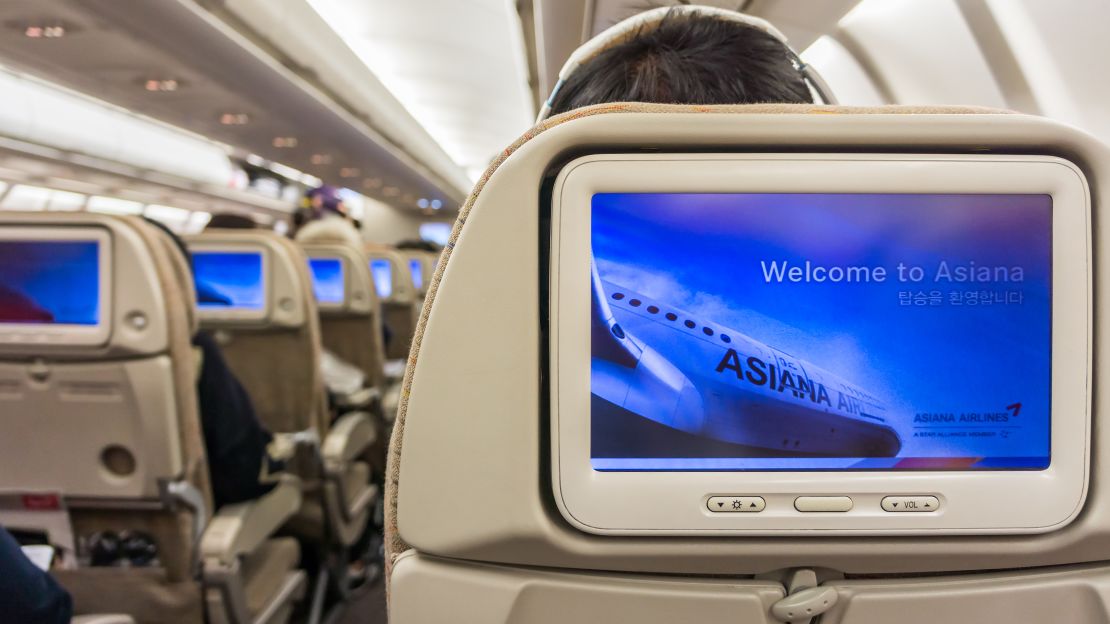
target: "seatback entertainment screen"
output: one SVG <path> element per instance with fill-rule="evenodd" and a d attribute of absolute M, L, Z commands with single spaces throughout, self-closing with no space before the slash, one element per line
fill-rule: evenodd
<path fill-rule="evenodd" d="M 265 286 L 263 272 L 263 258 L 261 252 L 247 251 L 214 251 L 196 250 L 191 252 L 197 297 L 198 309 L 239 310 L 262 310 L 265 306 Z"/>
<path fill-rule="evenodd" d="M 389 298 L 392 294 L 393 287 L 392 282 L 392 265 L 389 260 L 381 258 L 370 260 L 370 266 L 373 280 L 378 297 L 382 299 Z"/>
<path fill-rule="evenodd" d="M 596 193 L 592 200 L 591 461 L 599 471 L 1040 470 L 1050 465 L 1052 198 L 1048 195 L 943 194 L 678 194 Z"/>
<path fill-rule="evenodd" d="M 345 300 L 345 275 L 343 263 L 339 258 L 309 258 L 308 262 L 313 282 L 313 289 L 316 300 L 320 303 L 327 304 L 342 304 Z"/>
<path fill-rule="evenodd" d="M 423 270 L 422 263 L 419 259 L 413 258 L 409 260 L 409 266 L 413 284 L 417 290 L 421 290 L 423 287 Z"/>
<path fill-rule="evenodd" d="M 0 323 L 95 326 L 100 323 L 100 284 L 99 243 L 95 241 L 65 240 L 36 240 L 30 241 L 0 240 Z"/>

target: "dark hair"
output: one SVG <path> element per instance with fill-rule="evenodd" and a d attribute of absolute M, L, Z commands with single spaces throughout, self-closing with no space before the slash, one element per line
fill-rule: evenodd
<path fill-rule="evenodd" d="M 170 239 L 183 258 L 192 271 L 192 266 L 191 255 L 184 240 L 167 226 L 160 222 L 144 215 L 141 218 L 148 224 L 158 229 Z"/>
<path fill-rule="evenodd" d="M 656 27 L 640 31 L 629 39 L 607 49 L 581 65 L 569 76 L 552 102 L 552 115 L 580 107 L 609 102 L 635 102 L 689 104 L 813 103 L 808 86 L 794 64 L 794 56 L 787 46 L 771 35 L 756 27 L 728 21 L 709 15 L 672 9 Z"/>
<path fill-rule="evenodd" d="M 206 229 L 258 229 L 258 224 L 250 217 L 242 214 L 230 212 L 214 213 L 205 228 Z"/>
<path fill-rule="evenodd" d="M 434 243 L 424 240 L 409 239 L 396 243 L 395 248 L 402 250 L 413 250 L 430 252 L 435 253 L 442 251 L 442 248 Z"/>

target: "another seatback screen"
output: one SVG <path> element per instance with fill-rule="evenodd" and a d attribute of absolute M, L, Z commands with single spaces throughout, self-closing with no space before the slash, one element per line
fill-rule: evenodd
<path fill-rule="evenodd" d="M 591 456 L 594 470 L 1037 470 L 1050 464 L 1052 198 L 1048 195 L 803 194 L 600 194 L 592 199 L 593 304 L 591 384 Z"/>
<path fill-rule="evenodd" d="M 382 299 L 390 297 L 393 289 L 392 280 L 392 263 L 388 260 L 379 258 L 370 261 L 370 266 L 375 287 L 378 297 Z"/>
<path fill-rule="evenodd" d="M 95 241 L 56 241 L 44 240 L 24 241 L 0 240 L 0 323 L 96 326 L 100 321 L 100 284 L 99 243 Z"/>
<path fill-rule="evenodd" d="M 195 280 L 198 307 L 202 309 L 249 310 L 260 310 L 265 308 L 265 288 L 263 272 L 263 258 L 261 252 L 233 251 L 195 251 L 191 252 Z"/>
<path fill-rule="evenodd" d="M 417 290 L 421 290 L 423 287 L 422 262 L 418 259 L 409 259 L 409 266 L 414 286 Z"/>
<path fill-rule="evenodd" d="M 310 258 L 308 262 L 313 281 L 313 289 L 316 300 L 320 303 L 331 304 L 342 304 L 345 300 L 345 273 L 343 263 L 339 258 Z"/>

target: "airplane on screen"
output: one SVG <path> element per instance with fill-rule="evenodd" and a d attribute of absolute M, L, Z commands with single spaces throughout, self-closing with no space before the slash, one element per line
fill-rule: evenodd
<path fill-rule="evenodd" d="M 736 330 L 710 322 L 603 279 L 593 270 L 592 393 L 602 401 L 601 408 L 631 413 L 687 433 L 749 448 L 759 455 L 794 456 L 895 457 L 903 445 L 900 436 L 888 421 L 888 408 L 872 394 L 812 364 L 764 344 Z"/>

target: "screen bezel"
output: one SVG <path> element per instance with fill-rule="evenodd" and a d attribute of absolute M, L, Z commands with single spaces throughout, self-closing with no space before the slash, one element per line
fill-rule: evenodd
<path fill-rule="evenodd" d="M 198 302 L 197 309 L 198 318 L 204 321 L 257 321 L 269 319 L 273 305 L 272 300 L 273 292 L 271 261 L 269 250 L 263 246 L 237 243 L 218 243 L 190 242 L 187 246 L 190 253 L 189 262 L 193 263 L 193 253 L 245 253 L 261 255 L 261 269 L 263 288 L 263 306 L 258 309 L 234 309 L 210 307 L 202 307 Z M 194 285 L 196 277 L 194 267 Z"/>
<path fill-rule="evenodd" d="M 82 227 L 46 227 L 13 225 L 0 228 L 0 240 L 22 242 L 96 242 L 98 246 L 98 275 L 99 283 L 98 322 L 94 325 L 60 324 L 33 324 L 0 322 L 0 344 L 8 345 L 29 344 L 61 344 L 81 346 L 98 346 L 107 343 L 111 336 L 113 323 L 112 312 L 113 295 L 111 274 L 113 269 L 111 235 L 107 229 L 98 226 Z"/>
<path fill-rule="evenodd" d="M 312 280 L 313 296 L 318 308 L 322 310 L 338 310 L 346 308 L 350 299 L 351 281 L 349 264 L 346 258 L 340 255 L 334 254 L 313 252 L 306 254 L 310 279 Z M 316 278 L 311 265 L 312 260 L 331 260 L 339 262 L 343 284 L 343 296 L 341 300 L 337 302 L 325 302 L 315 297 L 315 282 Z"/>
<path fill-rule="evenodd" d="M 1083 174 L 1069 162 L 1048 156 L 817 154 L 610 154 L 581 157 L 565 166 L 554 183 L 552 199 L 550 287 L 551 454 L 553 487 L 558 508 L 569 523 L 587 532 L 606 534 L 796 534 L 1035 533 L 1059 529 L 1076 517 L 1086 496 L 1089 460 L 1091 343 L 1090 196 Z M 612 193 L 901 193 L 1051 194 L 1053 200 L 1052 407 L 1050 467 L 1036 471 L 652 472 L 593 471 L 590 460 L 590 375 L 589 306 L 590 214 L 593 194 Z M 882 511 L 879 502 L 884 495 L 932 494 L 941 500 L 940 512 L 895 514 Z M 764 496 L 767 509 L 755 514 L 713 514 L 705 505 L 712 495 Z M 848 513 L 800 513 L 792 507 L 795 496 L 851 495 L 855 505 Z M 1036 501 L 1036 505 L 1016 505 L 1015 501 Z"/>

